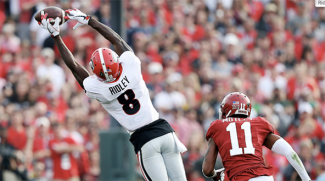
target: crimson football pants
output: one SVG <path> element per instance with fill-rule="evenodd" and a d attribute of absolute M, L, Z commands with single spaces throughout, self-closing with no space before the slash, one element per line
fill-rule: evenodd
<path fill-rule="evenodd" d="M 174 133 L 168 133 L 168 134 L 161 136 L 151 140 L 144 145 L 143 145 L 137 155 L 138 160 L 140 164 L 140 168 L 143 176 L 146 181 L 168 181 L 168 177 L 172 181 L 186 181 L 185 171 L 180 152 L 177 148 L 175 140 Z"/>

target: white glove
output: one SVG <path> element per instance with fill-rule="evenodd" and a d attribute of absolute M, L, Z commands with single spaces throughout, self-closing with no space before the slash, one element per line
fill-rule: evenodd
<path fill-rule="evenodd" d="M 73 28 L 73 30 L 77 29 L 79 27 L 84 25 L 88 25 L 89 19 L 90 21 L 90 16 L 85 14 L 86 13 L 84 13 L 77 9 L 71 9 L 64 11 L 66 12 L 66 16 L 63 18 L 68 19 L 77 20 L 78 22 Z"/>
<path fill-rule="evenodd" d="M 59 22 L 60 24 L 61 20 L 58 16 L 55 20 L 52 18 L 46 19 L 48 14 L 44 14 L 44 11 L 41 11 L 41 22 L 38 22 L 39 25 L 44 29 L 48 30 L 50 33 L 52 37 L 54 37 L 58 35 L 59 35 L 60 31 Z M 54 25 L 51 24 L 51 22 L 54 22 Z"/>

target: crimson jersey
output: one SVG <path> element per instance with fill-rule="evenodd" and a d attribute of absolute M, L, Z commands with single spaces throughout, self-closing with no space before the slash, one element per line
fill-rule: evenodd
<path fill-rule="evenodd" d="M 53 179 L 67 180 L 77 176 L 79 175 L 77 162 L 75 158 L 73 157 L 72 153 L 66 153 L 60 154 L 55 151 L 56 144 L 57 145 L 61 144 L 70 145 L 76 145 L 75 141 L 71 138 L 67 137 L 68 138 L 63 138 L 62 140 L 56 139 L 51 140 L 49 143 L 49 147 L 51 151 L 51 157 L 53 161 L 53 173 L 54 171 Z"/>
<path fill-rule="evenodd" d="M 206 139 L 213 138 L 213 139 L 217 146 L 220 154 L 227 174 L 231 181 L 241 181 L 248 180 L 252 178 L 264 175 L 271 176 L 273 173 L 273 166 L 265 166 L 264 161 L 262 155 L 262 149 L 265 138 L 269 133 L 274 133 L 274 129 L 266 119 L 261 117 L 253 118 L 230 118 L 232 117 L 221 120 L 217 120 L 211 123 L 206 136 Z"/>

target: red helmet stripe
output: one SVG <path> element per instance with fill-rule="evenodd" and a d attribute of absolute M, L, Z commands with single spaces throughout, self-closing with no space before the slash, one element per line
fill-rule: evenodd
<path fill-rule="evenodd" d="M 104 61 L 102 50 L 102 48 L 99 48 L 98 50 L 101 62 L 101 63 L 103 70 L 106 80 L 109 80 L 107 69 Z"/>

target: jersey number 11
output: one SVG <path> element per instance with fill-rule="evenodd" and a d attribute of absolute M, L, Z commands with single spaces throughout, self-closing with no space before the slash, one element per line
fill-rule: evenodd
<path fill-rule="evenodd" d="M 227 126 L 226 130 L 230 132 L 230 136 L 232 148 L 230 151 L 230 156 L 240 155 L 243 154 L 243 149 L 241 148 L 239 148 L 238 138 L 237 134 L 236 123 L 234 122 L 232 123 L 231 123 Z M 253 146 L 252 141 L 251 126 L 250 122 L 245 122 L 241 125 L 241 129 L 243 129 L 244 130 L 246 147 L 244 149 L 244 154 L 255 154 L 255 149 Z"/>

